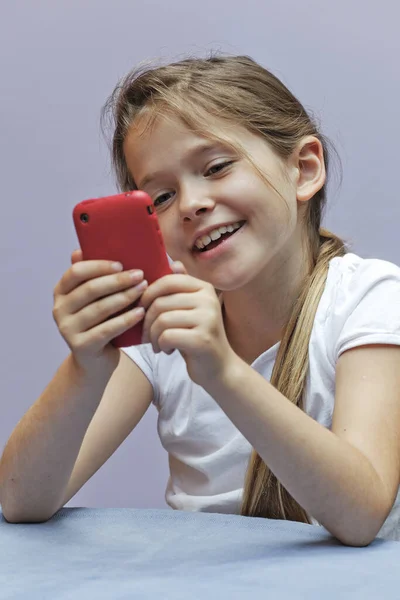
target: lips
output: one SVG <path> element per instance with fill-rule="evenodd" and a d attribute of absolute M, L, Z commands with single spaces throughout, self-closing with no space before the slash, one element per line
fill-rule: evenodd
<path fill-rule="evenodd" d="M 239 230 L 245 222 L 243 219 L 243 221 L 237 220 L 238 221 L 233 221 L 212 226 L 206 229 L 199 231 L 194 238 L 193 243 L 191 247 L 192 251 L 199 251 L 199 249 L 196 245 L 199 239 L 207 235 L 207 236 L 212 232 L 222 227 L 227 227 L 232 226 L 238 223 L 240 224 L 240 227 L 233 231 L 232 234 Z M 226 234 L 221 234 L 224 235 Z"/>
<path fill-rule="evenodd" d="M 192 251 L 195 258 L 200 260 L 209 259 L 214 259 L 219 256 L 221 252 L 224 252 L 227 248 L 231 247 L 231 240 L 236 239 L 236 235 L 240 237 L 242 232 L 245 228 L 247 222 L 243 221 L 238 229 L 235 229 L 234 231 L 227 234 L 223 234 L 221 237 L 216 240 L 212 240 L 205 248 L 199 248 L 197 247 Z"/>

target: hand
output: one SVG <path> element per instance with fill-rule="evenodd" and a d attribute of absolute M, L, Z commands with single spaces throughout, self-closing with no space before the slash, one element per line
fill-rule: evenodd
<path fill-rule="evenodd" d="M 172 265 L 173 274 L 164 276 L 151 284 L 142 296 L 139 305 L 145 307 L 146 313 L 144 321 L 142 343 L 152 343 L 154 352 L 163 352 L 170 354 L 176 349 L 180 351 L 186 363 L 188 374 L 194 382 L 205 387 L 209 380 L 222 377 L 231 360 L 236 356 L 226 337 L 219 299 L 212 285 L 187 274 L 183 264 L 177 262 Z"/>
<path fill-rule="evenodd" d="M 53 317 L 62 336 L 68 345 L 77 364 L 84 369 L 116 367 L 119 361 L 120 351 L 110 343 L 115 337 L 132 327 L 142 319 L 144 314 L 140 309 L 134 308 L 122 314 L 118 314 L 138 300 L 147 284 L 142 289 L 138 286 L 143 280 L 143 271 L 134 273 L 115 269 L 110 261 L 100 260 L 93 261 L 83 260 L 81 250 L 73 251 L 71 259 L 72 265 L 65 273 L 54 289 L 54 298 Z"/>

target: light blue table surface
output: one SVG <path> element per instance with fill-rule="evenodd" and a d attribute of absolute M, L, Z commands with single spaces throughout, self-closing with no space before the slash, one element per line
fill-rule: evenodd
<path fill-rule="evenodd" d="M 400 543 L 377 539 L 367 548 L 345 547 L 330 536 L 323 528 L 304 524 L 227 515 L 185 512 L 165 510 L 63 508 L 49 522 L 38 524 L 9 524 L 0 516 L 0 599 L 44 600 L 163 599 L 249 600 L 302 598 L 324 600 L 344 600 L 348 598 L 383 600 L 400 600 Z"/>

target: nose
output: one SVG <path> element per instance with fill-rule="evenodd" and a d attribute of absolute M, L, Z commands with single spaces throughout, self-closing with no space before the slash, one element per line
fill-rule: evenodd
<path fill-rule="evenodd" d="M 202 214 L 213 209 L 215 205 L 215 201 L 207 194 L 205 189 L 200 186 L 200 188 L 196 188 L 196 186 L 188 186 L 181 190 L 180 195 L 179 209 L 181 218 L 184 221 L 192 221 Z"/>

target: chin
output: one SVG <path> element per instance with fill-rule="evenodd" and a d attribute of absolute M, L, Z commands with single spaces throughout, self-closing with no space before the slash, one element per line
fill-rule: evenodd
<path fill-rule="evenodd" d="M 233 277 L 226 277 L 214 278 L 210 282 L 214 287 L 217 290 L 221 292 L 226 292 L 235 291 L 245 287 L 252 279 L 247 276 L 243 276 L 241 277 L 237 275 Z"/>

